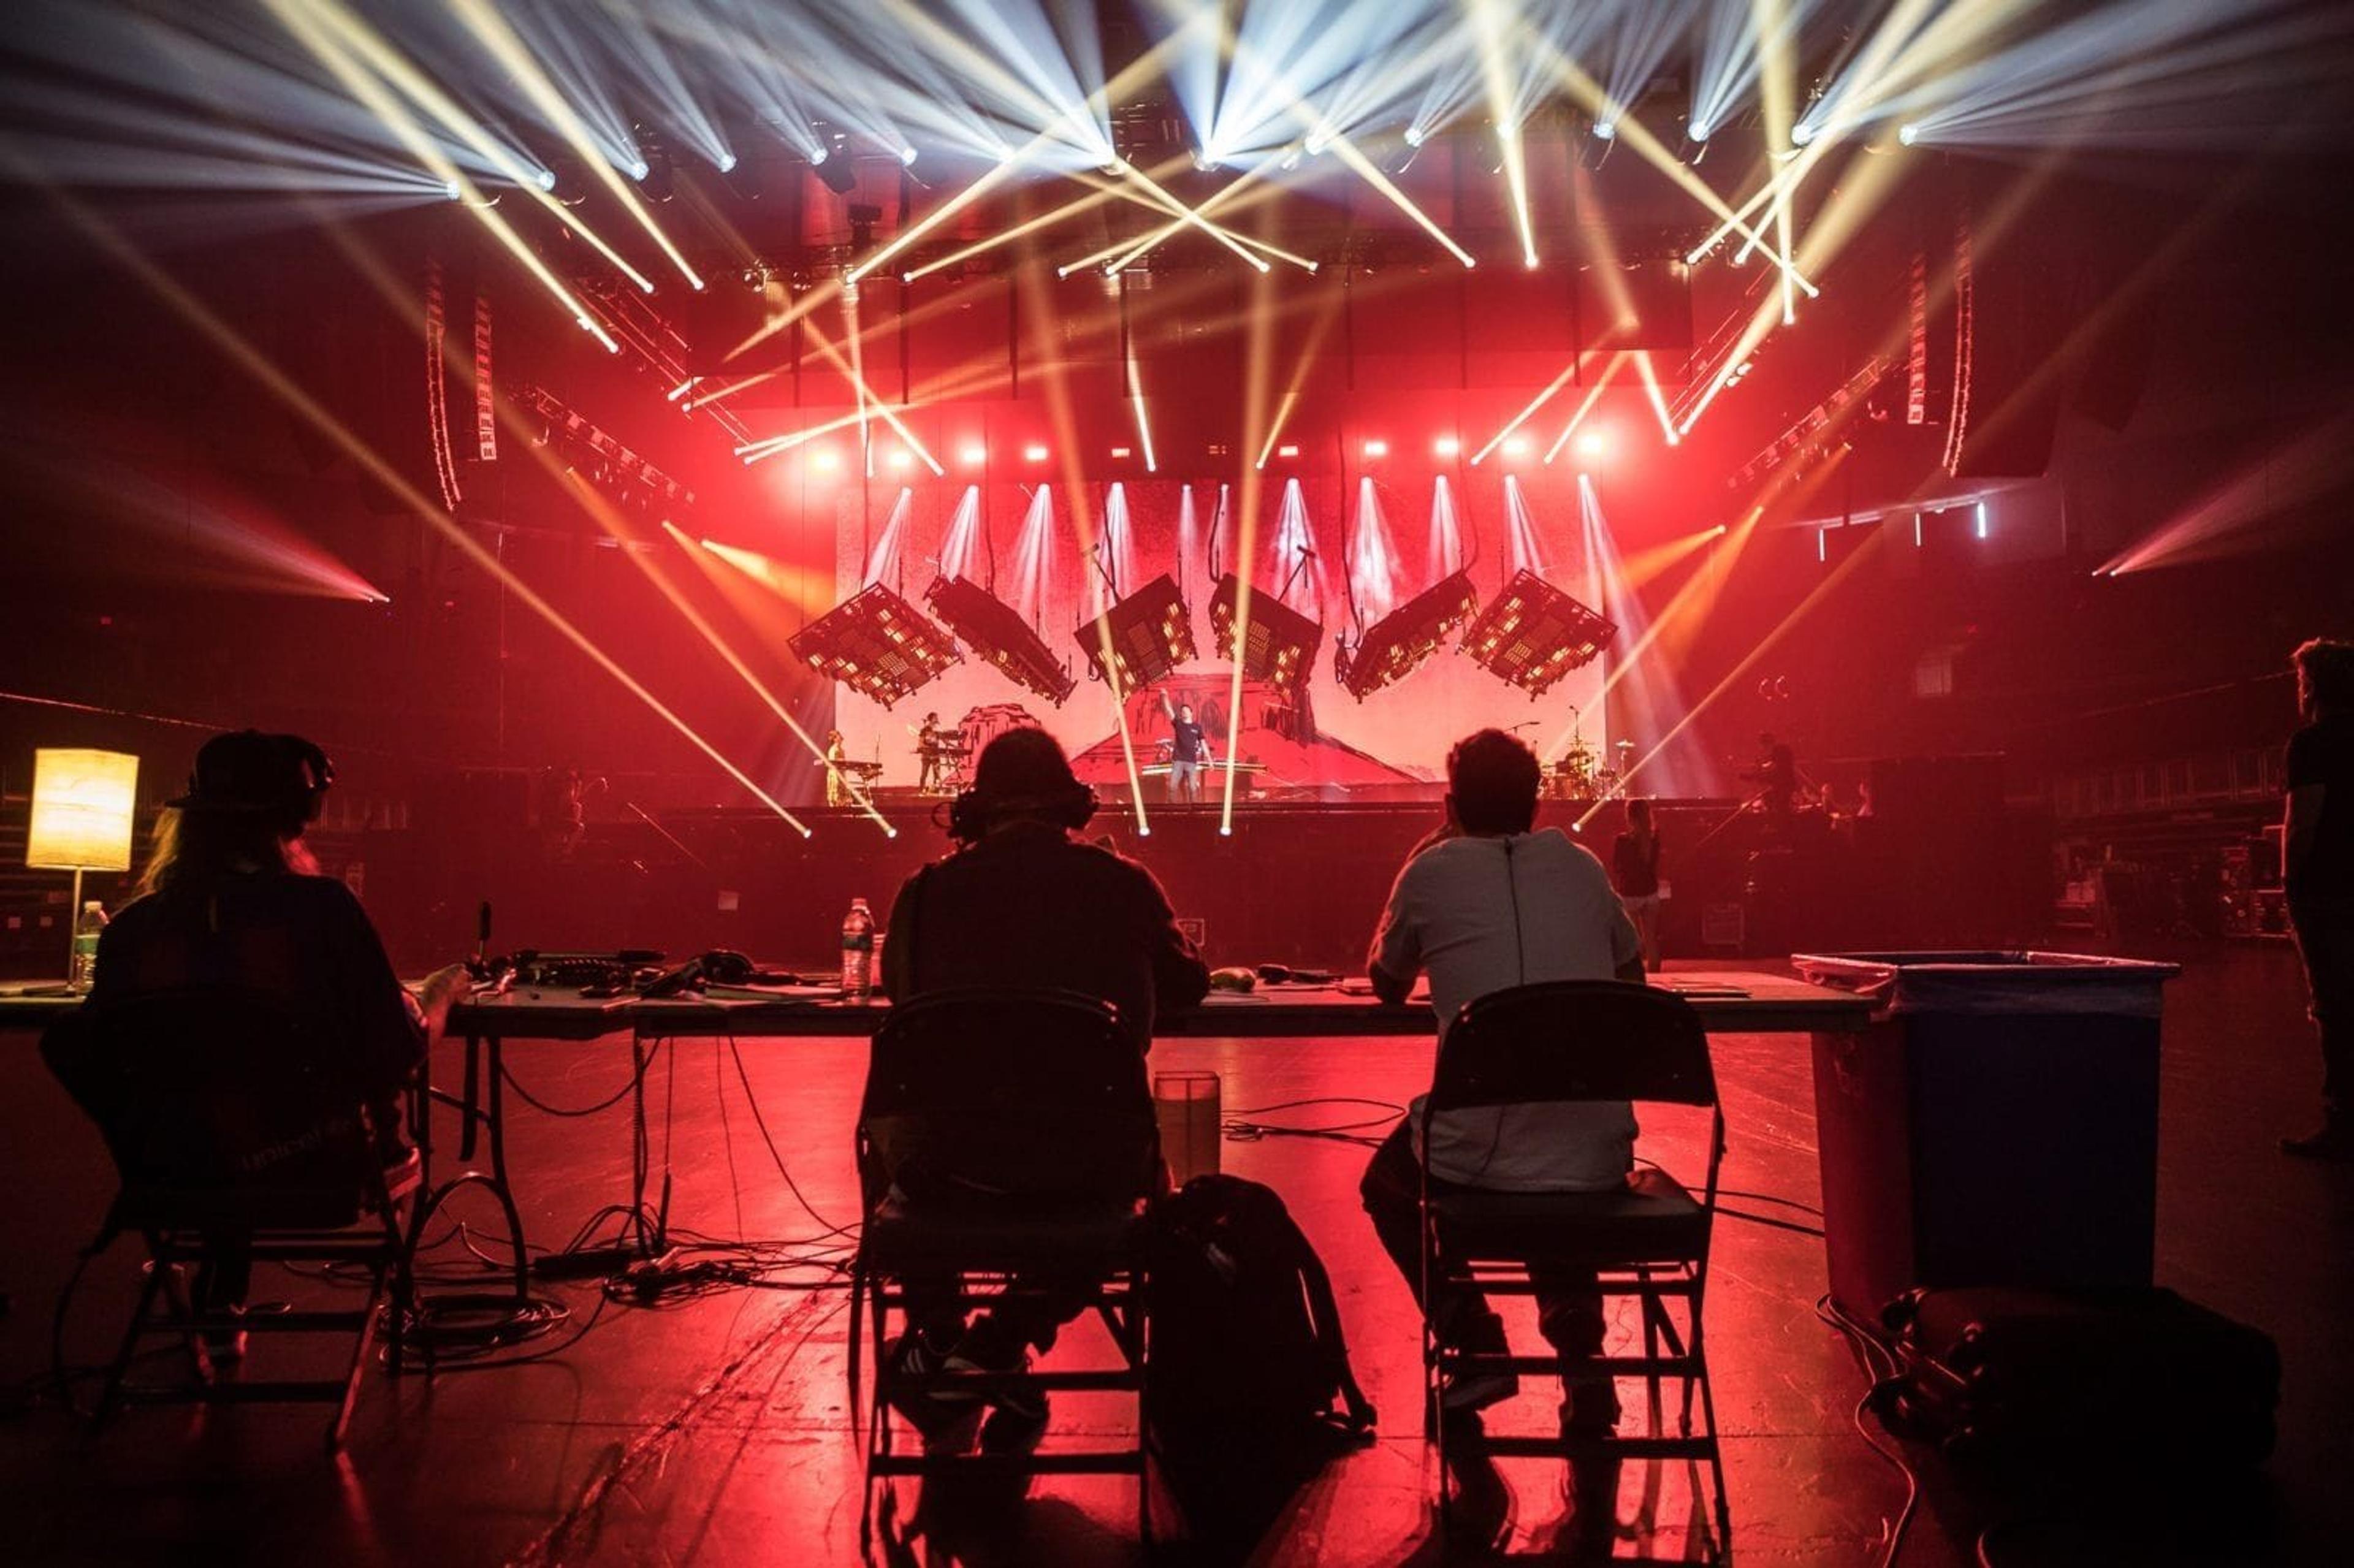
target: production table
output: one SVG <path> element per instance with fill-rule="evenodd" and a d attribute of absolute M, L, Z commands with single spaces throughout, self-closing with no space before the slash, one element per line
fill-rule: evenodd
<path fill-rule="evenodd" d="M 448 1033 L 463 1043 L 460 1087 L 419 1096 L 413 1131 L 429 1162 L 433 1150 L 428 1105 L 438 1101 L 459 1112 L 458 1160 L 470 1163 L 487 1141 L 488 1170 L 468 1170 L 437 1186 L 430 1208 L 456 1187 L 472 1184 L 491 1188 L 520 1244 L 522 1224 L 511 1199 L 505 1148 L 504 1044 L 512 1039 L 582 1043 L 625 1035 L 642 1080 L 649 1042 L 694 1038 L 771 1039 L 855 1038 L 873 1035 L 891 1009 L 884 999 L 844 1002 L 830 988 L 726 992 L 722 998 L 588 998 L 572 990 L 530 987 L 477 995 L 451 1008 Z M 1279 985 L 1246 993 L 1215 991 L 1198 1007 L 1164 1012 L 1156 1019 L 1155 1038 L 1435 1037 L 1437 1019 L 1425 996 L 1403 1004 L 1383 1003 L 1357 981 L 1326 985 Z M 1873 1003 L 1864 997 L 1763 971 L 1681 970 L 1651 977 L 1651 983 L 1690 1001 L 1711 1033 L 1817 1033 L 1861 1031 L 1870 1021 Z M 36 1029 L 80 1004 L 78 997 L 0 994 L 0 1029 Z"/>

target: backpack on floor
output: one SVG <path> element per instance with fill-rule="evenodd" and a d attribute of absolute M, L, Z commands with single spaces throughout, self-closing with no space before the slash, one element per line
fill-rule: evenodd
<path fill-rule="evenodd" d="M 1201 1175 L 1153 1202 L 1149 1212 L 1148 1297 L 1150 1342 L 1146 1404 L 1149 1418 L 1163 1443 L 1301 1446 L 1370 1435 L 1377 1417 L 1352 1372 L 1329 1275 L 1278 1196 L 1266 1185 L 1228 1175 Z"/>

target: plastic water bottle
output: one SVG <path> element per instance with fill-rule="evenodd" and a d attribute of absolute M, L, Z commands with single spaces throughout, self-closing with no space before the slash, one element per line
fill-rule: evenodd
<path fill-rule="evenodd" d="M 69 988 L 76 992 L 88 992 L 93 985 L 101 934 L 108 920 L 100 900 L 89 900 L 84 903 L 76 920 L 71 944 Z"/>
<path fill-rule="evenodd" d="M 862 1000 L 871 991 L 874 982 L 873 964 L 876 924 L 864 897 L 854 898 L 842 926 L 842 948 L 843 951 L 842 991 L 845 1000 Z"/>

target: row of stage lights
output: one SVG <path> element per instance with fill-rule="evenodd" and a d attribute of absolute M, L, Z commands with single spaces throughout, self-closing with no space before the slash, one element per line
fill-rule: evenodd
<path fill-rule="evenodd" d="M 1580 430 L 1572 440 L 1572 450 L 1578 458 L 1590 462 L 1607 458 L 1614 444 L 1607 431 L 1598 429 Z M 831 446 L 813 446 L 805 459 L 810 469 L 820 473 L 838 472 L 845 464 L 843 453 Z M 917 455 L 907 447 L 894 445 L 881 454 L 883 464 L 896 472 L 910 471 L 918 464 Z M 1535 450 L 1532 439 L 1516 434 L 1505 439 L 1495 450 L 1509 461 L 1525 460 Z M 958 462 L 968 468 L 981 468 L 989 462 L 991 454 L 987 445 L 968 442 L 957 450 Z M 1459 438 L 1449 435 L 1433 439 L 1432 456 L 1451 461 L 1462 456 L 1463 445 Z M 1393 454 L 1390 442 L 1381 439 L 1367 439 L 1359 443 L 1360 458 L 1375 462 Z M 1053 456 L 1049 446 L 1033 441 L 1020 447 L 1020 461 L 1030 465 L 1044 465 Z M 1273 459 L 1288 461 L 1299 460 L 1302 449 L 1298 443 L 1283 443 L 1273 448 Z M 1108 458 L 1119 461 L 1134 461 L 1136 450 L 1129 445 L 1110 446 Z"/>

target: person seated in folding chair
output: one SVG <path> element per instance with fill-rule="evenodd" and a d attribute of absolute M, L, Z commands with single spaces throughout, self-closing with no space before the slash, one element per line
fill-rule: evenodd
<path fill-rule="evenodd" d="M 902 887 L 892 908 L 884 957 L 885 992 L 896 1003 L 942 990 L 973 986 L 1062 988 L 1109 1003 L 1140 1053 L 1149 1051 L 1156 1008 L 1196 1005 L 1208 991 L 1208 969 L 1177 924 L 1162 888 L 1146 867 L 1076 836 L 1096 810 L 1095 793 L 1077 780 L 1059 744 L 1043 729 L 1011 729 L 990 743 L 978 760 L 973 787 L 952 803 L 947 829 L 960 849 L 917 872 Z M 908 1371 L 1019 1371 L 1054 1344 L 1058 1330 L 1086 1309 L 1093 1294 L 1090 1281 L 1017 1279 L 997 1304 L 968 1323 L 951 1282 L 906 1279 L 915 1331 L 892 1349 Z M 1044 1394 L 1016 1388 L 992 1396 L 988 1431 L 977 1435 L 991 1447 L 1034 1446 L 1047 1421 Z M 953 1449 L 972 1434 L 973 1404 L 918 1394 L 905 1413 L 932 1445 Z M 1100 1180 L 1135 1184 L 1107 1198 L 1140 1197 L 1161 1180 L 1159 1171 L 1105 1172 Z M 1040 1181 L 1064 1185 L 1062 1151 L 1042 1149 Z"/>
<path fill-rule="evenodd" d="M 351 1082 L 366 1098 L 377 1154 L 390 1167 L 412 1157 L 401 1123 L 400 1092 L 420 1068 L 430 1038 L 467 980 L 462 967 L 432 975 L 415 998 L 403 989 L 366 913 L 342 881 L 322 875 L 302 836 L 318 815 L 334 772 L 323 750 L 301 737 L 247 730 L 216 736 L 200 748 L 187 793 L 166 803 L 139 898 L 122 910 L 101 933 L 89 1003 L 93 1008 L 143 996 L 219 987 L 272 997 L 348 1050 Z M 199 1312 L 239 1312 L 248 1290 L 251 1261 L 233 1236 L 214 1245 L 194 1285 Z M 244 1351 L 243 1334 L 216 1335 L 208 1350 L 215 1360 L 234 1360 Z"/>
<path fill-rule="evenodd" d="M 1411 858 L 1397 877 L 1371 948 L 1370 980 L 1384 1001 L 1404 1001 L 1425 969 L 1442 1036 L 1466 1003 L 1489 993 L 1539 981 L 1619 980 L 1641 984 L 1645 973 L 1640 941 L 1598 858 L 1555 828 L 1532 832 L 1542 774 L 1535 755 L 1512 735 L 1489 728 L 1460 741 L 1448 756 L 1447 829 Z M 1431 1186 L 1522 1192 L 1599 1192 L 1620 1187 L 1631 1168 L 1636 1125 L 1631 1107 L 1622 1102 L 1517 1106 L 1441 1112 L 1432 1119 L 1429 1150 L 1416 1147 L 1424 1106 L 1420 1097 L 1369 1163 L 1360 1192 L 1381 1242 L 1418 1296 L 1424 1286 L 1419 1207 L 1420 1162 L 1426 1158 Z M 1594 1276 L 1555 1269 L 1536 1278 L 1540 1332 L 1565 1361 L 1599 1355 L 1606 1328 Z M 1502 1323 L 1478 1290 L 1456 1286 L 1422 1305 L 1439 1340 L 1477 1353 L 1506 1351 Z M 1619 1411 L 1611 1380 L 1568 1378 L 1562 1414 L 1565 1429 L 1599 1434 L 1614 1428 Z M 1517 1378 L 1505 1373 L 1453 1378 L 1441 1391 L 1442 1415 L 1463 1416 L 1517 1393 Z"/>

